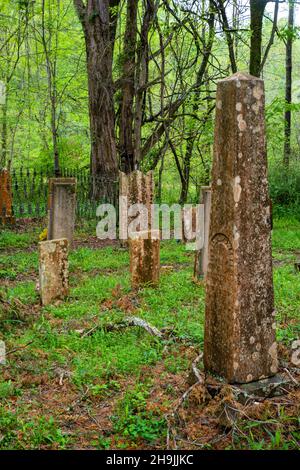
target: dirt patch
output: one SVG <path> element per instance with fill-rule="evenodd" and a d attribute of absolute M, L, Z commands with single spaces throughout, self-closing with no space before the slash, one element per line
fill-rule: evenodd
<path fill-rule="evenodd" d="M 108 247 L 120 248 L 120 244 L 118 240 L 102 240 L 98 238 L 95 236 L 88 236 L 90 237 L 80 239 L 80 238 L 75 239 L 73 243 L 73 249 L 75 250 L 83 247 L 93 249 L 102 249 Z"/>
<path fill-rule="evenodd" d="M 39 229 L 47 224 L 46 219 L 47 218 L 24 218 L 20 219 L 16 219 L 16 223 L 14 225 L 10 226 L 10 230 L 14 232 L 21 233 L 25 233 L 29 231 L 30 230 L 39 230 Z"/>

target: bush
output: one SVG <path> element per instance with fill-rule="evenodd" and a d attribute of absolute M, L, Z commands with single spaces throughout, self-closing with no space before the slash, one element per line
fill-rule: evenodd
<path fill-rule="evenodd" d="M 270 194 L 273 204 L 273 215 L 277 217 L 288 216 L 294 216 L 300 219 L 300 162 L 293 162 L 288 169 L 281 164 L 271 164 L 269 172 L 270 190 Z"/>

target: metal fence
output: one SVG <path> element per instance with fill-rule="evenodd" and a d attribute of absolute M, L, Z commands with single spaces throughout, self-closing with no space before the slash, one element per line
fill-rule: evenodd
<path fill-rule="evenodd" d="M 52 170 L 37 171 L 33 169 L 18 168 L 11 171 L 11 182 L 12 198 L 13 216 L 16 218 L 40 218 L 47 215 L 48 197 L 49 178 L 54 177 L 54 174 Z M 109 178 L 99 177 L 92 177 L 87 170 L 61 169 L 61 177 L 75 177 L 77 180 L 76 204 L 77 202 L 76 214 L 78 218 L 89 219 L 95 218 L 97 206 L 101 203 L 112 203 L 117 209 L 118 203 L 118 181 Z M 94 192 L 97 187 L 97 198 L 93 197 Z"/>

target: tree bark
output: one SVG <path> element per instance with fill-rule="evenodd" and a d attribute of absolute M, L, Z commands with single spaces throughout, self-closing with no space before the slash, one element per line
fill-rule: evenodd
<path fill-rule="evenodd" d="M 261 68 L 262 42 L 263 15 L 266 6 L 269 0 L 250 0 L 250 13 L 251 17 L 250 26 L 251 31 L 250 54 L 250 73 L 251 75 L 259 77 Z"/>
<path fill-rule="evenodd" d="M 90 162 L 92 181 L 91 197 L 96 200 L 102 197 L 104 193 L 110 197 L 114 195 L 115 187 L 114 181 L 118 174 L 118 164 L 116 148 L 115 129 L 114 94 L 112 74 L 112 65 L 116 17 L 114 8 L 119 5 L 119 0 L 87 0 L 86 5 L 80 0 L 73 1 L 83 28 L 86 48 L 88 81 L 91 149 Z"/>
<path fill-rule="evenodd" d="M 5 102 L 0 108 L 2 107 L 2 121 L 1 140 L 1 154 L 0 169 L 6 167 L 7 159 L 7 98 L 6 96 L 5 101 Z"/>
<path fill-rule="evenodd" d="M 146 90 L 145 86 L 148 81 L 149 51 L 149 45 L 148 36 L 151 25 L 152 26 L 156 12 L 158 7 L 158 3 L 151 0 L 147 0 L 145 3 L 145 12 L 141 28 L 139 47 L 137 53 L 136 76 L 136 89 L 135 104 L 134 127 L 135 164 L 139 167 L 142 157 L 142 133 L 143 117 L 145 109 L 145 102 Z M 160 79 L 164 80 L 163 75 Z"/>
<path fill-rule="evenodd" d="M 128 0 L 127 5 L 127 11 L 126 26 L 124 38 L 123 63 L 123 73 L 121 89 L 122 91 L 122 98 L 120 116 L 119 141 L 119 148 L 122 172 L 129 173 L 135 170 L 134 144 L 133 139 L 133 112 L 135 89 L 136 50 L 137 26 L 137 20 L 138 2 L 135 0 Z"/>
<path fill-rule="evenodd" d="M 289 3 L 288 30 L 288 35 L 286 45 L 286 74 L 285 97 L 286 108 L 285 111 L 285 118 L 284 159 L 284 166 L 289 167 L 291 152 L 291 111 L 290 106 L 292 102 L 292 50 L 293 38 L 294 16 L 294 1 L 290 0 Z"/>
<path fill-rule="evenodd" d="M 45 0 L 42 0 L 42 42 L 45 56 L 46 60 L 46 65 L 48 85 L 48 92 L 50 101 L 51 111 L 51 129 L 52 137 L 53 153 L 54 173 L 56 177 L 60 176 L 60 170 L 58 138 L 57 106 L 57 88 L 56 84 L 57 78 L 57 70 L 56 63 L 57 61 L 56 54 L 51 61 L 52 33 L 49 29 L 49 38 L 48 42 L 46 38 L 45 15 Z M 55 46 L 57 46 L 58 30 L 53 33 L 55 36 Z M 57 47 L 53 48 L 57 51 Z"/>
<path fill-rule="evenodd" d="M 228 48 L 229 56 L 231 67 L 232 72 L 233 74 L 237 72 L 237 67 L 234 49 L 234 40 L 230 31 L 230 29 L 225 7 L 224 0 L 218 0 L 218 9 L 219 9 L 222 20 L 222 25 L 225 35 Z"/>
<path fill-rule="evenodd" d="M 214 33 L 215 11 L 213 7 L 213 2 L 210 2 L 210 14 L 208 23 L 209 27 L 208 38 L 207 42 L 204 47 L 202 62 L 198 71 L 197 74 L 192 104 L 192 114 L 197 115 L 200 107 L 201 87 L 204 83 L 204 79 L 214 39 Z M 189 186 L 191 161 L 194 149 L 196 125 L 195 120 L 193 122 L 187 136 L 187 145 L 183 160 L 183 168 L 182 172 L 183 176 L 179 201 L 180 204 L 184 204 L 187 199 Z"/>

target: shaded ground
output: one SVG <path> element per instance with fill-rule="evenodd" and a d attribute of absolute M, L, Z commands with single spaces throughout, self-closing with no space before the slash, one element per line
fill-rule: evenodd
<path fill-rule="evenodd" d="M 289 392 L 282 397 L 248 403 L 243 406 L 235 402 L 230 388 L 223 386 L 216 396 L 210 396 L 201 384 L 194 386 L 183 401 L 183 395 L 191 385 L 191 366 L 203 344 L 204 285 L 192 281 L 193 254 L 186 251 L 182 245 L 172 241 L 163 243 L 161 253 L 162 272 L 160 288 L 154 289 L 146 288 L 137 292 L 130 291 L 128 271 L 129 254 L 115 243 L 103 244 L 94 238 L 94 227 L 77 226 L 75 247 L 70 256 L 70 274 L 71 290 L 69 298 L 50 307 L 41 308 L 36 290 L 37 272 L 37 243 L 44 226 L 28 221 L 13 229 L 0 232 L 0 338 L 6 342 L 7 364 L 1 367 L 0 390 L 0 449 L 30 448 L 51 449 L 69 448 L 88 449 L 123 448 L 127 449 L 142 448 L 156 449 L 175 448 L 252 448 L 299 448 L 299 390 L 294 383 Z M 290 363 L 292 342 L 299 338 L 300 296 L 300 275 L 293 269 L 300 252 L 300 224 L 294 221 L 280 221 L 275 226 L 273 239 L 274 251 L 274 278 L 282 370 L 287 367 L 295 382 L 299 382 L 299 368 Z M 163 330 L 164 338 L 153 337 L 140 327 L 124 327 L 109 332 L 108 325 L 119 323 L 132 314 Z M 224 418 L 224 407 L 234 420 Z"/>

